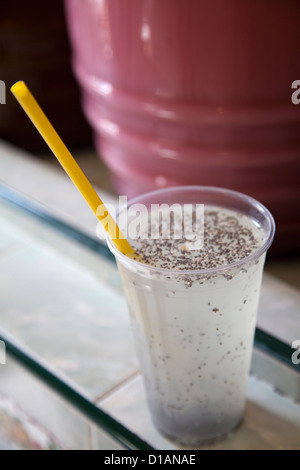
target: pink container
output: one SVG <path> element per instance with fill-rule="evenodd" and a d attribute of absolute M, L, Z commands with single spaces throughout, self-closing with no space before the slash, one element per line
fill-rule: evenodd
<path fill-rule="evenodd" d="M 95 133 L 96 146 L 101 156 L 112 171 L 117 190 L 130 196 L 150 189 L 173 185 L 195 184 L 220 186 L 242 191 L 260 200 L 270 208 L 277 222 L 278 230 L 274 246 L 279 251 L 300 249 L 300 224 L 298 217 L 300 202 L 300 106 L 295 106 L 291 100 L 293 81 L 300 78 L 299 44 L 300 38 L 300 3 L 293 0 L 277 1 L 270 4 L 269 0 L 150 0 L 66 0 L 66 13 L 74 53 L 73 68 L 83 90 L 83 107 Z"/>

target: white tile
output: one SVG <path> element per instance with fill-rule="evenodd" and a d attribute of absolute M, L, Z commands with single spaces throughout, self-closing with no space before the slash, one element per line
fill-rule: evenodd
<path fill-rule="evenodd" d="M 297 289 L 286 284 L 269 274 L 264 273 L 262 288 L 258 312 L 258 319 L 257 323 L 258 327 L 286 343 L 290 345 L 296 339 L 300 339 L 300 291 Z"/>
<path fill-rule="evenodd" d="M 198 449 L 214 450 L 221 449 L 227 450 L 232 449 L 239 450 L 300 449 L 300 405 L 295 403 L 291 400 L 276 393 L 269 385 L 250 376 L 248 387 L 248 398 L 245 416 L 243 422 L 240 427 L 225 439 L 212 445 L 199 447 Z M 182 449 L 160 435 L 153 426 L 147 404 L 142 379 L 138 377 L 114 394 L 97 404 L 121 423 L 126 425 L 155 448 L 161 450 Z"/>
<path fill-rule="evenodd" d="M 119 442 L 114 439 L 106 432 L 98 426 L 92 425 L 91 428 L 91 446 L 93 450 L 109 450 L 113 451 L 118 450 L 126 450 L 127 448 L 125 447 Z"/>
<path fill-rule="evenodd" d="M 138 368 L 125 301 L 123 295 L 98 280 L 95 275 L 80 267 L 69 259 L 44 246 L 36 244 L 6 259 L 0 260 L 0 325 L 14 336 L 56 367 L 65 373 L 94 397 L 101 395 L 131 374 Z"/>
<path fill-rule="evenodd" d="M 251 372 L 254 376 L 271 384 L 279 393 L 284 394 L 300 403 L 300 373 L 295 370 L 271 357 L 264 352 L 258 349 L 254 349 L 252 357 Z"/>
<path fill-rule="evenodd" d="M 20 234 L 16 233 L 14 226 L 8 222 L 4 216 L 3 212 L 3 206 L 0 202 L 0 259 L 6 256 L 8 256 L 12 253 L 27 246 L 28 243 L 24 240 Z"/>
<path fill-rule="evenodd" d="M 48 387 L 30 373 L 17 362 L 8 355 L 6 365 L 0 366 L 0 395 L 4 400 L 5 396 L 14 408 L 19 410 L 18 414 L 20 419 L 28 423 L 30 418 L 36 427 L 40 426 L 44 430 L 44 434 L 49 436 L 58 447 L 73 449 L 89 449 L 91 444 L 90 439 L 89 423 L 82 415 Z M 12 445 L 14 441 L 13 437 L 6 444 Z M 22 418 L 22 412 L 26 413 L 26 419 Z"/>
<path fill-rule="evenodd" d="M 117 270 L 116 263 L 111 261 L 113 258 L 107 260 L 90 249 L 82 243 L 73 238 L 65 234 L 48 224 L 22 210 L 18 210 L 13 206 L 7 203 L 0 201 L 0 235 L 1 233 L 1 228 L 5 229 L 7 235 L 3 242 L 8 242 L 8 247 L 4 248 L 3 254 L 12 253 L 18 249 L 26 247 L 39 245 L 46 246 L 48 250 L 53 251 L 57 256 L 61 255 L 68 258 L 80 268 L 93 274 L 100 280 L 106 283 L 120 292 L 123 292 L 120 277 Z"/>
<path fill-rule="evenodd" d="M 29 153 L 17 148 L 0 140 L 0 182 L 18 191 L 25 196 L 44 205 L 47 210 L 61 219 L 73 226 L 96 238 L 97 219 L 79 192 L 63 170 L 58 162 L 51 164 L 41 158 L 33 157 Z M 111 203 L 116 204 L 116 196 L 104 190 L 100 191 L 95 187 L 105 204 Z"/>

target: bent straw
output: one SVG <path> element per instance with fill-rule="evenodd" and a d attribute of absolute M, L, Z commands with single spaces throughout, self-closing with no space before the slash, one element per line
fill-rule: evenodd
<path fill-rule="evenodd" d="M 61 139 L 44 113 L 38 104 L 26 85 L 23 81 L 18 81 L 11 87 L 11 91 L 28 116 L 42 136 L 68 175 L 87 202 L 92 210 L 107 232 L 109 236 L 119 250 L 124 254 L 131 257 L 134 255 L 138 256 L 122 233 L 114 220 L 107 210 L 105 206 Z M 98 211 L 101 205 L 102 210 L 100 216 Z"/>

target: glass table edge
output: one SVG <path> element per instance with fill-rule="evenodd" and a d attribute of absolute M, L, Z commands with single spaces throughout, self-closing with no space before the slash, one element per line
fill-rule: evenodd
<path fill-rule="evenodd" d="M 115 258 L 106 245 L 98 240 L 78 229 L 64 222 L 51 214 L 46 209 L 43 205 L 29 199 L 18 192 L 0 183 L 0 200 L 7 202 L 16 208 L 31 215 L 46 224 L 50 226 L 65 236 L 70 238 L 93 251 L 99 256 L 115 263 Z M 274 357 L 300 374 L 299 368 L 291 362 L 291 347 L 279 339 L 256 327 L 255 338 L 255 347 L 265 352 Z"/>
<path fill-rule="evenodd" d="M 5 332 L 0 331 L 0 340 L 5 343 L 7 352 L 22 365 L 70 403 L 94 423 L 99 426 L 125 447 L 129 449 L 154 450 L 149 444 L 98 407 L 91 401 L 69 384 L 37 358 L 19 343 L 14 342 L 11 338 L 6 336 Z M 108 247 L 96 239 L 59 219 L 52 214 L 41 204 L 30 199 L 4 184 L 0 183 L 0 200 L 9 204 L 18 210 L 23 211 L 55 229 L 61 234 L 72 239 L 91 250 L 96 254 L 115 264 L 115 259 Z M 254 342 L 254 347 L 292 369 L 300 375 L 299 367 L 291 361 L 291 347 L 279 339 L 256 327 Z"/>

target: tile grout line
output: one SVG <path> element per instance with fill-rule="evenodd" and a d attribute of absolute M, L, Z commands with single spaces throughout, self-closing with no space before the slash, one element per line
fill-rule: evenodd
<path fill-rule="evenodd" d="M 131 382 L 136 378 L 141 375 L 141 373 L 140 369 L 138 369 L 120 382 L 114 386 L 109 390 L 103 393 L 94 399 L 93 402 L 94 404 L 99 405 L 99 403 L 118 391 Z"/>

